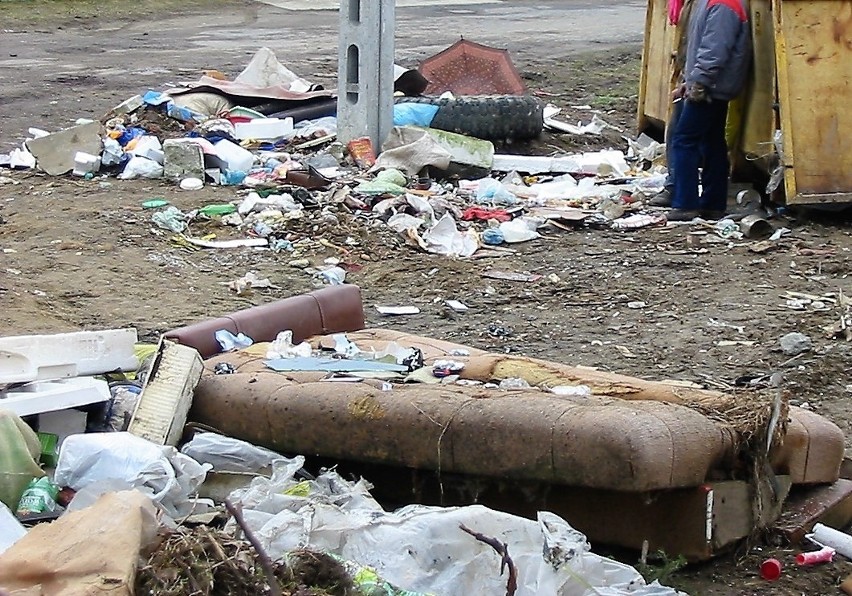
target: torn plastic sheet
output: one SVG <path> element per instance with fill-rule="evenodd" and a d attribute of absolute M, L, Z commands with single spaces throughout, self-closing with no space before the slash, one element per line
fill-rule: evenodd
<path fill-rule="evenodd" d="M 629 155 L 643 161 L 654 163 L 665 158 L 666 154 L 666 147 L 664 143 L 660 143 L 654 140 L 646 134 L 642 132 L 636 140 L 625 137 L 629 147 Z"/>
<path fill-rule="evenodd" d="M 305 358 L 310 357 L 312 353 L 312 349 L 310 344 L 306 342 L 302 342 L 297 345 L 293 345 L 293 334 L 292 330 L 286 330 L 279 333 L 276 338 L 271 344 L 266 354 L 266 359 L 283 359 L 300 357 Z"/>
<path fill-rule="evenodd" d="M 308 81 L 300 77 L 278 61 L 277 57 L 272 50 L 266 47 L 262 47 L 257 51 L 243 71 L 235 78 L 234 82 L 254 87 L 263 88 L 278 86 L 286 88 L 291 91 L 303 93 L 311 90 L 312 86 Z"/>
<path fill-rule="evenodd" d="M 447 212 L 437 223 L 420 237 L 412 230 L 408 230 L 408 234 L 427 252 L 447 256 L 468 257 L 474 254 L 478 248 L 478 241 L 474 232 L 470 230 L 464 234 L 459 231 L 453 217 Z"/>
<path fill-rule="evenodd" d="M 392 513 L 385 512 L 369 493 L 369 486 L 364 480 L 354 483 L 346 481 L 335 472 L 326 472 L 314 480 L 301 482 L 294 477 L 304 462 L 304 458 L 275 462 L 272 478 L 256 478 L 248 488 L 233 492 L 229 499 L 242 506 L 246 522 L 271 557 L 278 558 L 295 549 L 307 547 L 320 550 L 373 568 L 388 581 L 404 589 L 448 596 L 465 596 L 469 594 L 500 594 L 506 592 L 506 576 L 499 573 L 500 559 L 491 548 L 460 529 L 461 525 L 506 544 L 518 571 L 517 596 L 548 594 L 560 596 L 675 596 L 678 592 L 655 583 L 647 585 L 639 573 L 630 566 L 593 554 L 585 537 L 556 514 L 540 512 L 537 520 L 530 520 L 477 505 L 452 508 L 409 506 Z"/>

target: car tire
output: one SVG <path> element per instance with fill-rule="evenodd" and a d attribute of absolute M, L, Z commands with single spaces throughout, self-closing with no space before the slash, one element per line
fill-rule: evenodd
<path fill-rule="evenodd" d="M 432 128 L 461 134 L 491 141 L 504 141 L 527 140 L 538 137 L 543 130 L 543 103 L 533 96 L 469 96 L 453 98 L 443 98 L 430 96 L 396 98 L 396 103 L 418 103 L 438 106 L 438 110 L 431 124 Z"/>

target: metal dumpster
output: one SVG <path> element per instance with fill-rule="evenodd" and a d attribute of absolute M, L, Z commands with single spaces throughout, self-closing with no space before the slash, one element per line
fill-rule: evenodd
<path fill-rule="evenodd" d="M 852 114 L 845 105 L 852 99 L 852 0 L 751 0 L 750 9 L 754 43 L 754 67 L 749 87 L 739 107 L 743 118 L 739 137 L 733 149 L 735 175 L 769 179 L 774 172 L 780 183 L 773 196 L 790 204 L 852 203 Z M 669 116 L 676 37 L 674 27 L 668 23 L 666 0 L 648 0 L 647 14 L 638 110 L 639 131 L 664 131 Z"/>

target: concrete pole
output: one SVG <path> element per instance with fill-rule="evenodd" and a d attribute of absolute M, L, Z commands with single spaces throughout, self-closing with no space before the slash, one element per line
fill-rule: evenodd
<path fill-rule="evenodd" d="M 345 143 L 355 138 L 370 137 L 377 152 L 391 130 L 393 119 L 395 0 L 341 0 L 340 12 L 339 64 L 338 81 L 338 139 Z"/>

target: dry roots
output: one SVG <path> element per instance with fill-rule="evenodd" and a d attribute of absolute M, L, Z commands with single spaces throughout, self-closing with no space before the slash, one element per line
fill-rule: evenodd
<path fill-rule="evenodd" d="M 235 594 L 261 595 L 270 593 L 270 588 L 257 554 L 247 541 L 235 539 L 222 532 L 202 526 L 194 529 L 180 528 L 166 538 L 139 571 L 136 578 L 135 593 L 139 595 L 178 596 L 213 596 Z M 275 563 L 274 570 L 283 594 L 290 596 L 348 596 L 354 593 L 353 585 L 342 564 L 325 554 L 305 550 L 292 553 L 288 556 L 289 565 L 282 562 Z"/>

